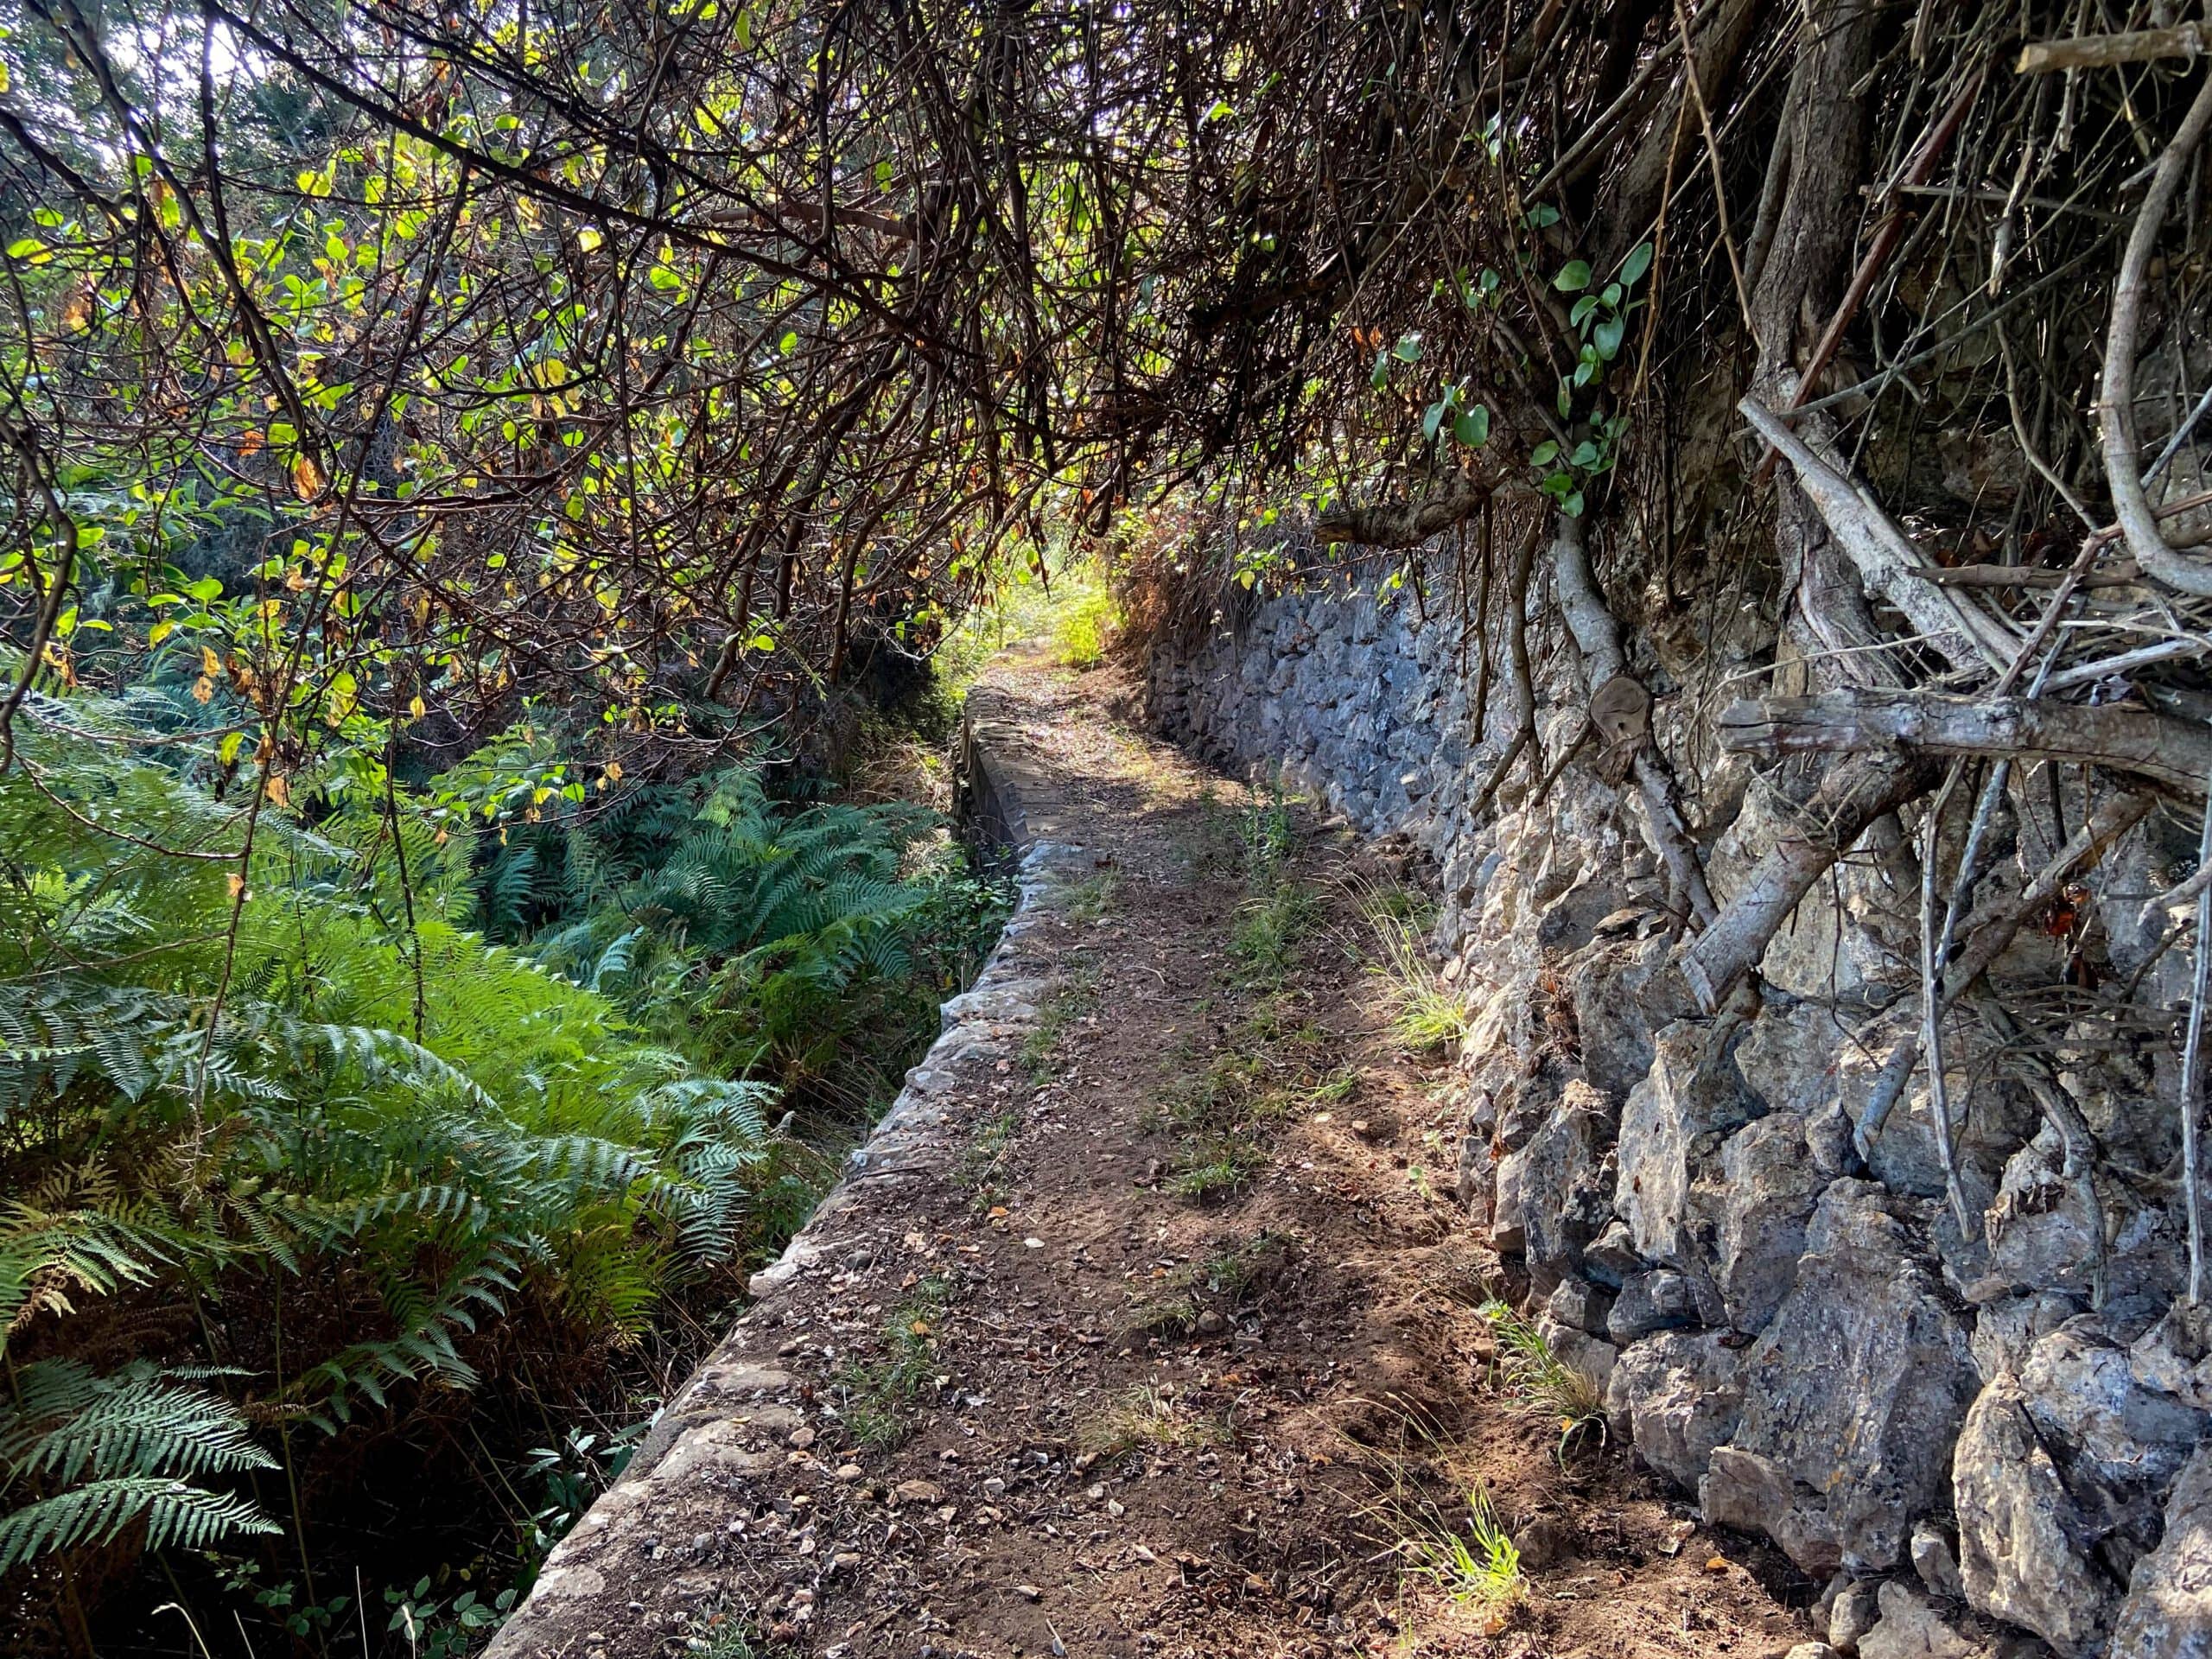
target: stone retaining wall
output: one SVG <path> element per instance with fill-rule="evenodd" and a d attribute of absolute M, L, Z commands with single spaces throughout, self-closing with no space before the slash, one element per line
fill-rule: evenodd
<path fill-rule="evenodd" d="M 1653 837 L 1582 751 L 1538 798 L 1526 760 L 1480 823 L 1470 808 L 1517 722 L 1512 689 L 1495 683 L 1478 731 L 1468 628 L 1452 614 L 1421 619 L 1414 593 L 1340 576 L 1296 592 L 1228 596 L 1210 634 L 1153 650 L 1150 711 L 1161 730 L 1235 767 L 1275 767 L 1370 835 L 1402 836 L 1432 859 L 1443 898 L 1435 943 L 1473 1009 L 1460 1193 L 1521 1284 L 1554 1350 L 1603 1390 L 1616 1434 L 1718 1522 L 1770 1537 L 1818 1584 L 1834 1647 L 1867 1658 L 2050 1650 L 2065 1656 L 2212 1655 L 2212 1330 L 2176 1295 L 2182 1274 L 2169 1048 L 2100 1020 L 2090 998 L 2046 1064 L 2005 1052 L 2002 1009 L 1957 1038 L 1947 1069 L 1966 1230 L 1953 1218 L 1923 1071 L 1863 1148 L 1853 1141 L 1879 1065 L 1917 1019 L 1916 874 L 1891 822 L 1839 867 L 1766 950 L 1758 990 L 1706 1017 L 1671 964 L 1680 932 Z M 1722 904 L 1796 812 L 1790 784 L 1717 756 L 1685 663 L 1638 637 L 1631 668 L 1656 696 L 1656 740 L 1686 781 L 1711 884 Z M 2078 900 L 2094 912 L 2080 947 L 2103 972 L 2126 975 L 2148 958 L 2140 906 L 2194 855 L 2157 815 L 2107 858 Z M 1546 772 L 1583 730 L 1580 662 L 1537 601 L 1529 622 Z M 2048 933 L 2029 929 L 2000 962 L 2006 984 L 2063 986 L 2082 972 Z M 2020 822 L 1985 894 L 2015 892 L 2063 826 Z M 2070 1157 L 2046 1108 L 2056 1090 L 2079 1103 L 2099 1141 L 2101 1170 Z M 2177 952 L 2148 973 L 2144 1002 L 2182 995 Z"/>

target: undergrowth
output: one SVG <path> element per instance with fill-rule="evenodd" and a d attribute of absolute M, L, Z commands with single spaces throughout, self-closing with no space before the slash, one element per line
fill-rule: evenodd
<path fill-rule="evenodd" d="M 1554 1452 L 1562 1460 L 1586 1440 L 1602 1440 L 1606 1433 L 1602 1396 L 1593 1382 L 1558 1357 L 1536 1326 L 1502 1300 L 1493 1300 L 1479 1309 L 1500 1343 L 1502 1368 L 1505 1379 L 1527 1409 L 1555 1421 L 1560 1433 Z"/>
<path fill-rule="evenodd" d="M 833 1375 L 832 1384 L 846 1432 L 855 1446 L 879 1450 L 896 1446 L 910 1434 L 920 1405 L 935 1392 L 938 1373 L 938 1329 L 951 1300 L 950 1281 L 935 1274 L 916 1283 L 880 1333 L 882 1351 L 872 1358 L 849 1360 Z"/>
<path fill-rule="evenodd" d="M 925 812 L 785 804 L 751 765 L 691 781 L 587 791 L 525 731 L 413 791 L 384 770 L 382 750 L 341 747 L 250 820 L 248 807 L 156 760 L 120 760 L 47 734 L 52 724 L 143 735 L 144 709 L 78 696 L 18 725 L 20 766 L 0 784 L 0 1358 L 12 1385 L 0 1408 L 0 1561 L 56 1645 L 143 1649 L 143 1636 L 96 1629 L 103 1594 L 153 1567 L 184 1618 L 319 1645 L 376 1616 L 386 1652 L 462 1652 L 496 1621 L 563 1529 L 620 1470 L 634 1426 L 690 1367 L 758 1260 L 804 1219 L 835 1161 L 772 1123 L 863 1123 L 933 1029 L 935 1003 L 980 961 L 1001 899 L 961 869 Z M 440 1446 L 439 1510 L 351 1554 L 343 1517 L 362 1504 L 408 1515 L 422 1478 L 404 1447 Z"/>

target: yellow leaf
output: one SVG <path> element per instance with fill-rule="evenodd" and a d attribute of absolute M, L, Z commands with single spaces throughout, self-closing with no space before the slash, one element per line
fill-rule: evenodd
<path fill-rule="evenodd" d="M 232 872 L 228 877 L 228 891 L 230 898 L 236 901 L 244 893 L 245 885 L 244 877 L 237 872 Z"/>
<path fill-rule="evenodd" d="M 289 785 L 282 774 L 272 773 L 268 777 L 265 785 L 265 793 L 269 800 L 279 807 L 289 805 Z"/>
<path fill-rule="evenodd" d="M 1705 1565 L 1705 1570 L 1711 1573 L 1724 1573 L 1728 1570 L 1729 1563 L 1723 1556 L 1716 1555 L 1708 1559 Z"/>
<path fill-rule="evenodd" d="M 214 692 L 214 682 L 208 677 L 204 675 L 196 679 L 191 690 L 192 695 L 196 701 L 204 704 L 211 700 Z"/>
<path fill-rule="evenodd" d="M 426 714 L 426 705 L 418 693 L 411 697 L 409 706 L 409 712 L 411 717 L 420 719 Z"/>
<path fill-rule="evenodd" d="M 220 659 L 212 648 L 203 645 L 201 655 L 203 673 L 212 678 L 222 672 Z"/>

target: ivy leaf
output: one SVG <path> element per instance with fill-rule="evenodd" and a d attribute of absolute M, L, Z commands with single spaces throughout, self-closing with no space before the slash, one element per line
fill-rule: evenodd
<path fill-rule="evenodd" d="M 1621 270 L 1621 280 L 1624 284 L 1632 285 L 1641 279 L 1651 264 L 1654 254 L 1653 244 L 1648 240 L 1640 244 L 1626 257 Z"/>
<path fill-rule="evenodd" d="M 1400 361 L 1409 364 L 1419 361 L 1423 354 L 1422 338 L 1419 333 L 1410 333 L 1401 337 L 1392 349 L 1392 354 Z"/>
<path fill-rule="evenodd" d="M 1611 316 L 1599 323 L 1593 332 L 1592 340 L 1599 356 L 1610 362 L 1617 356 L 1624 334 L 1625 320 L 1618 316 Z"/>
<path fill-rule="evenodd" d="M 1569 457 L 1570 465 L 1579 467 L 1588 467 L 1598 460 L 1600 452 L 1593 442 L 1585 441 L 1578 446 Z"/>
<path fill-rule="evenodd" d="M 1425 442 L 1434 442 L 1449 408 L 1445 401 L 1439 401 L 1429 405 L 1425 413 L 1421 429 Z"/>
<path fill-rule="evenodd" d="M 1554 441 L 1547 440 L 1537 446 L 1531 453 L 1529 459 L 1532 465 L 1540 468 L 1547 467 L 1556 458 L 1560 449 L 1560 444 Z"/>
<path fill-rule="evenodd" d="M 1580 328 L 1589 315 L 1598 308 L 1599 302 L 1595 296 L 1586 295 L 1576 301 L 1570 313 L 1570 321 L 1573 326 Z"/>
<path fill-rule="evenodd" d="M 1560 503 L 1561 511 L 1568 517 L 1579 518 L 1583 513 L 1586 503 L 1583 492 L 1578 489 L 1570 493 Z"/>
<path fill-rule="evenodd" d="M 1491 429 L 1491 414 L 1485 405 L 1477 404 L 1459 416 L 1454 423 L 1454 435 L 1460 443 L 1471 448 L 1480 448 L 1486 442 Z"/>
<path fill-rule="evenodd" d="M 1569 293 L 1578 292 L 1588 287 L 1591 277 L 1591 270 L 1586 261 L 1578 259 L 1568 262 L 1554 279 L 1554 286 L 1561 292 Z"/>

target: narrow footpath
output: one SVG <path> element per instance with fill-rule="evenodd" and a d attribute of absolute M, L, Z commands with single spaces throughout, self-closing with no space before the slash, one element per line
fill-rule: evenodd
<path fill-rule="evenodd" d="M 726 1659 L 1163 1656 L 1781 1656 L 1804 1639 L 1804 1587 L 1743 1540 L 1713 1536 L 1605 1442 L 1601 1419 L 1567 1427 L 1537 1366 L 1479 1311 L 1502 1283 L 1453 1196 L 1463 1087 L 1440 1052 L 1420 1052 L 1377 930 L 1418 912 L 1402 860 L 1141 735 L 1121 682 L 1016 657 L 977 692 L 976 739 L 1026 856 L 1029 895 L 1005 945 L 839 1193 L 757 1288 L 761 1299 L 665 1415 L 633 1468 L 567 1541 L 493 1651 L 501 1659 L 619 1659 L 688 1652 Z M 1519 1568 L 1484 1545 L 1479 1510 L 1514 1541 Z"/>

